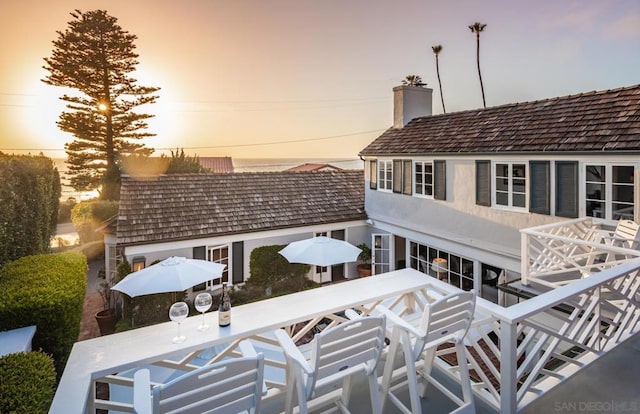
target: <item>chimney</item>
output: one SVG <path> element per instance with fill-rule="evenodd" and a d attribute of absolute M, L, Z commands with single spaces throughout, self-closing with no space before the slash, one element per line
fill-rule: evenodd
<path fill-rule="evenodd" d="M 401 128 L 414 118 L 432 115 L 432 89 L 425 87 L 401 85 L 393 88 L 394 96 L 394 128 Z"/>

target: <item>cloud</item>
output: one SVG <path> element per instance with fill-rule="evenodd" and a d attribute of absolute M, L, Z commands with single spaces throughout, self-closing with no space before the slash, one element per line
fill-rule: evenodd
<path fill-rule="evenodd" d="M 594 26 L 602 17 L 605 13 L 605 11 L 608 7 L 607 2 L 597 2 L 590 7 L 586 7 L 581 3 L 578 4 L 565 14 L 560 16 L 552 22 L 552 26 L 563 28 L 575 28 L 588 29 Z"/>
<path fill-rule="evenodd" d="M 617 19 L 610 22 L 604 29 L 605 35 L 612 38 L 619 39 L 625 39 L 640 36 L 640 10 L 620 17 Z"/>

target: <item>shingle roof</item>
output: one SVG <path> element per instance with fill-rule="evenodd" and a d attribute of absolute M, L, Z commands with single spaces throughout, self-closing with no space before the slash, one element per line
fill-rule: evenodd
<path fill-rule="evenodd" d="M 198 157 L 199 161 L 202 167 L 207 168 L 212 172 L 217 173 L 227 173 L 234 172 L 234 168 L 233 163 L 231 157 Z"/>
<path fill-rule="evenodd" d="M 117 243 L 123 245 L 190 239 L 239 233 L 245 233 L 354 220 L 366 219 L 364 208 L 364 178 L 362 170 L 344 170 L 331 172 L 264 172 L 221 174 L 178 174 L 164 175 L 146 180 L 123 175 L 117 230 Z"/>
<path fill-rule="evenodd" d="M 325 163 L 305 163 L 285 170 L 291 172 L 310 171 L 320 171 L 337 170 L 341 170 L 341 168 Z"/>
<path fill-rule="evenodd" d="M 411 121 L 403 128 L 389 129 L 360 152 L 361 155 L 386 155 L 456 153 L 537 152 L 640 151 L 640 84 L 612 90 L 592 92 L 531 102 L 511 104 L 489 108 L 416 118 Z"/>

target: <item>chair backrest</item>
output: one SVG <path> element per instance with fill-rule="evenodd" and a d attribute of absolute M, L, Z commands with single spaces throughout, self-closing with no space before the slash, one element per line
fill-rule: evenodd
<path fill-rule="evenodd" d="M 263 382 L 264 362 L 262 353 L 254 356 L 230 359 L 201 367 L 170 382 L 153 388 L 153 413 L 167 413 L 171 412 L 190 413 L 236 413 L 248 410 L 252 412 L 259 412 Z"/>
<path fill-rule="evenodd" d="M 476 295 L 472 292 L 460 292 L 450 294 L 430 304 L 426 304 L 420 325 L 420 331 L 423 335 L 423 339 L 420 341 L 420 348 L 432 346 L 447 342 L 457 343 L 463 340 L 472 322 L 475 306 L 475 301 Z"/>
<path fill-rule="evenodd" d="M 386 318 L 382 316 L 367 316 L 348 321 L 315 335 L 311 355 L 310 364 L 314 373 L 307 383 L 307 395 L 311 395 L 318 381 L 329 378 L 333 376 L 338 377 L 352 373 L 356 368 L 363 368 L 369 372 L 374 369 L 380 357 L 385 344 L 385 330 Z"/>
<path fill-rule="evenodd" d="M 629 239 L 629 241 L 625 243 L 625 247 L 631 248 L 635 248 L 636 241 L 640 238 L 640 225 L 634 221 L 630 220 L 619 220 L 615 230 L 615 235 L 622 238 Z"/>

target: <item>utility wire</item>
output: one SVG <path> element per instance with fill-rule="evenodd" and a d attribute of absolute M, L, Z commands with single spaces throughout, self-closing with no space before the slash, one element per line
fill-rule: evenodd
<path fill-rule="evenodd" d="M 316 141 L 327 140 L 351 136 L 361 135 L 366 134 L 384 131 L 386 129 L 377 129 L 375 130 L 366 131 L 355 133 L 338 135 L 321 137 L 295 140 L 288 140 L 260 143 L 237 144 L 229 145 L 205 146 L 183 147 L 178 146 L 178 148 L 186 150 L 207 149 L 232 148 L 243 147 L 260 146 L 284 144 Z M 0 151 L 64 151 L 64 149 L 30 148 L 0 148 Z M 177 147 L 163 148 L 148 147 L 157 150 L 172 150 Z"/>

